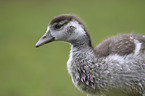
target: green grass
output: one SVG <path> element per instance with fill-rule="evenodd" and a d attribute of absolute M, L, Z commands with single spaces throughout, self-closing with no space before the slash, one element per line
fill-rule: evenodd
<path fill-rule="evenodd" d="M 145 5 L 145 1 L 141 0 L 78 0 L 40 0 L 42 1 L 16 0 L 10 1 L 0 1 L 0 96 L 85 96 L 87 95 L 77 90 L 73 84 L 69 75 L 67 71 L 66 64 L 68 57 L 70 47 L 67 43 L 57 42 L 48 44 L 37 49 L 35 48 L 35 44 L 38 40 L 44 33 L 49 22 L 54 16 L 65 13 L 71 13 L 76 14 L 84 20 L 91 35 L 93 44 L 96 45 L 104 39 L 111 36 L 118 34 L 128 33 L 132 33 L 145 34 Z"/>

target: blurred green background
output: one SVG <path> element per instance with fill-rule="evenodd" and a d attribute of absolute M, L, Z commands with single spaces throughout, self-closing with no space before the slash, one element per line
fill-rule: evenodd
<path fill-rule="evenodd" d="M 51 19 L 55 16 L 60 14 L 69 13 L 78 15 L 85 22 L 88 29 L 92 38 L 93 45 L 96 45 L 106 38 L 117 34 L 130 33 L 134 33 L 145 34 L 145 0 L 38 0 L 1 0 L 0 3 L 0 96 L 86 96 L 86 94 L 79 91 L 75 88 L 67 71 L 66 65 L 67 59 L 68 61 L 70 47 L 69 44 L 60 42 L 54 42 L 41 47 L 37 49 L 35 48 L 35 44 L 38 40 L 45 32 L 48 24 Z"/>

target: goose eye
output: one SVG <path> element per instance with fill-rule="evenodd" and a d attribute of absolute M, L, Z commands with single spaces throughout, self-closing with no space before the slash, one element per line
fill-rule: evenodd
<path fill-rule="evenodd" d="M 59 29 L 63 26 L 61 24 L 57 24 L 53 27 L 56 29 Z"/>

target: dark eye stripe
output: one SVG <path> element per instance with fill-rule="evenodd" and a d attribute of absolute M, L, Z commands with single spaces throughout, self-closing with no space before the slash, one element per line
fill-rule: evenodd
<path fill-rule="evenodd" d="M 61 24 L 57 24 L 54 26 L 56 30 L 57 29 L 58 29 L 62 27 L 62 25 Z"/>
<path fill-rule="evenodd" d="M 68 20 L 66 20 L 56 23 L 53 24 L 54 28 L 59 29 L 60 28 L 69 22 Z"/>

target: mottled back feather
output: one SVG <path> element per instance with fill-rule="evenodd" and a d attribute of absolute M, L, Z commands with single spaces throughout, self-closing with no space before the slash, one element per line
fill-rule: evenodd
<path fill-rule="evenodd" d="M 145 37 L 144 35 L 132 34 L 124 34 L 122 35 L 118 35 L 107 39 L 102 42 L 97 46 L 94 48 L 96 55 L 97 56 L 101 57 L 105 57 L 111 54 L 118 54 L 124 56 L 122 55 L 127 55 L 133 53 L 134 53 L 136 47 L 135 40 L 137 40 L 141 43 L 141 47 L 139 52 L 145 54 Z"/>

